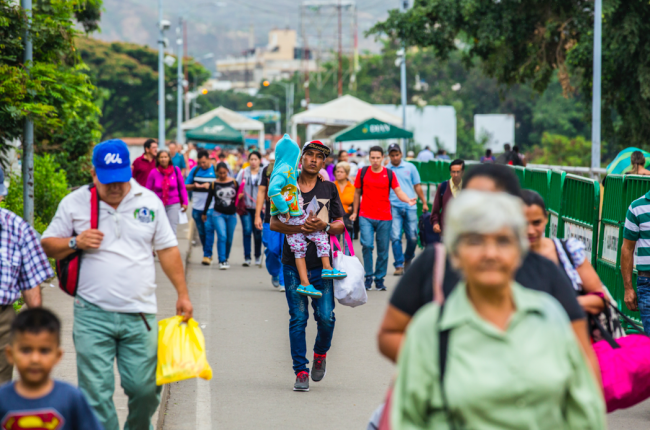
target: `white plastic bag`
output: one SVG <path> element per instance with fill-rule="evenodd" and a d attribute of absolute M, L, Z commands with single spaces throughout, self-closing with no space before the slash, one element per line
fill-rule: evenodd
<path fill-rule="evenodd" d="M 305 210 L 305 215 L 306 213 L 309 217 L 310 211 L 314 216 L 318 216 L 319 210 L 319 206 L 317 198 L 314 195 L 314 197 Z"/>
<path fill-rule="evenodd" d="M 331 238 L 333 253 L 333 267 L 339 270 L 347 273 L 347 277 L 339 280 L 334 279 L 334 293 L 335 297 L 341 305 L 354 307 L 362 305 L 367 302 L 367 294 L 365 289 L 364 280 L 365 271 L 363 266 L 359 260 L 354 254 L 354 249 L 349 235 L 346 229 L 345 237 L 351 256 L 346 255 L 340 250 L 342 249 L 337 239 L 333 235 Z M 334 245 L 338 245 L 339 251 L 335 250 Z"/>
<path fill-rule="evenodd" d="M 179 211 L 179 215 L 178 224 L 180 225 L 189 223 L 188 222 L 188 217 L 186 212 L 184 211 Z"/>

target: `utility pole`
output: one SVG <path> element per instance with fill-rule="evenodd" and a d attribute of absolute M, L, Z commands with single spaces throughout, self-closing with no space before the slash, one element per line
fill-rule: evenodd
<path fill-rule="evenodd" d="M 34 142 L 34 126 L 33 121 L 28 115 L 25 119 L 23 140 L 22 144 L 23 148 L 22 163 L 23 195 L 23 219 L 28 223 L 33 226 L 34 222 L 34 167 L 33 162 L 34 150 L 33 146 Z M 33 51 L 30 29 L 32 21 L 32 0 L 21 0 L 21 5 L 27 16 L 27 27 L 24 36 L 24 63 L 29 73 L 31 68 L 31 64 L 33 59 Z"/>
<path fill-rule="evenodd" d="M 402 60 L 400 67 L 401 87 L 402 118 L 402 128 L 406 130 L 406 112 L 407 98 L 406 75 L 406 45 L 404 41 L 402 43 L 402 49 L 403 53 Z M 402 12 L 406 11 L 408 7 L 408 0 L 402 0 Z M 407 140 L 402 138 L 403 153 L 406 154 L 407 152 Z"/>
<path fill-rule="evenodd" d="M 189 70 L 188 72 L 189 67 L 185 67 L 185 80 L 184 84 L 185 90 L 185 119 L 188 120 L 190 119 L 190 101 L 188 96 L 189 88 Z M 183 50 L 184 48 L 183 58 L 184 60 L 188 59 L 188 47 L 187 26 L 187 22 L 185 19 L 183 22 Z"/>
<path fill-rule="evenodd" d="M 343 89 L 342 76 L 342 5 L 341 0 L 339 0 L 338 7 L 338 97 L 342 96 Z"/>
<path fill-rule="evenodd" d="M 159 17 L 158 26 L 159 24 L 158 57 L 158 70 L 159 74 L 158 83 L 158 105 L 158 143 L 159 149 L 164 149 L 165 145 L 165 97 L 164 74 L 164 30 L 163 17 L 162 0 L 158 0 Z"/>
<path fill-rule="evenodd" d="M 309 61 L 309 56 L 308 41 L 305 35 L 305 31 L 303 17 L 303 10 L 304 6 L 301 5 L 300 10 L 300 20 L 301 32 L 303 48 L 303 54 L 301 57 L 301 62 L 304 68 L 304 72 L 305 106 L 306 109 L 309 109 L 310 97 L 310 90 L 309 86 L 310 84 Z"/>
<path fill-rule="evenodd" d="M 183 114 L 183 64 L 182 66 L 183 58 L 182 54 L 183 52 L 183 40 L 181 37 L 181 29 L 183 25 L 183 18 L 179 17 L 179 24 L 176 30 L 177 38 L 177 135 L 176 140 L 178 144 L 184 144 L 184 138 L 182 130 Z"/>
<path fill-rule="evenodd" d="M 595 169 L 600 167 L 601 157 L 601 80 L 602 58 L 602 0 L 595 0 L 594 21 L 594 36 L 593 59 L 593 70 L 592 129 L 592 153 L 591 168 Z"/>

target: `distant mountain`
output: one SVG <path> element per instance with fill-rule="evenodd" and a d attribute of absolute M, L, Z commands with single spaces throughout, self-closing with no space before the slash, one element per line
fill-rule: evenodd
<path fill-rule="evenodd" d="M 188 44 L 189 55 L 199 57 L 212 52 L 218 59 L 229 55 L 238 55 L 254 41 L 255 46 L 267 45 L 268 30 L 287 27 L 297 30 L 300 41 L 300 0 L 225 0 L 219 1 L 185 0 L 179 1 L 163 0 L 164 18 L 172 22 L 172 28 L 165 34 L 174 49 L 178 19 L 182 14 L 187 20 Z M 101 32 L 92 36 L 105 41 L 125 41 L 156 47 L 157 40 L 158 3 L 154 0 L 104 0 L 104 10 L 100 24 Z M 380 47 L 372 38 L 364 38 L 362 34 L 376 22 L 386 17 L 389 9 L 400 7 L 398 0 L 357 0 L 359 47 L 360 51 L 367 50 L 376 51 Z M 312 6 L 309 20 L 305 18 L 305 27 L 310 33 L 308 40 L 312 47 L 316 41 L 316 34 L 321 31 L 321 43 L 324 48 L 336 46 L 338 23 L 336 7 L 321 7 L 319 15 Z M 342 32 L 344 46 L 352 46 L 351 16 L 344 7 Z M 212 60 L 205 64 L 211 68 Z"/>

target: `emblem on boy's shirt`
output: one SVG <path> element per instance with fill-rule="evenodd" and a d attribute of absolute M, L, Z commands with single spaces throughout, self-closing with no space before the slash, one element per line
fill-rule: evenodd
<path fill-rule="evenodd" d="M 1 424 L 1 430 L 58 430 L 62 428 L 65 422 L 65 421 L 56 410 L 52 409 L 44 409 L 46 410 L 26 411 L 12 412 L 7 415 Z"/>
<path fill-rule="evenodd" d="M 154 221 L 155 217 L 155 212 L 152 210 L 146 207 L 141 207 L 143 208 L 139 208 L 134 211 L 134 218 L 139 221 L 143 223 L 150 223 Z"/>

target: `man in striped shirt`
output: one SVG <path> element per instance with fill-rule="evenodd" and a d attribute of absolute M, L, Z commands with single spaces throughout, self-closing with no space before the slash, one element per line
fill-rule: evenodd
<path fill-rule="evenodd" d="M 621 259 L 621 268 L 625 291 L 624 300 L 629 310 L 634 311 L 639 310 L 645 333 L 650 335 L 650 192 L 633 202 L 628 209 L 625 221 Z M 637 289 L 635 292 L 632 281 L 632 274 L 635 263 L 634 258 L 635 249 L 637 249 L 636 267 L 638 272 Z"/>

